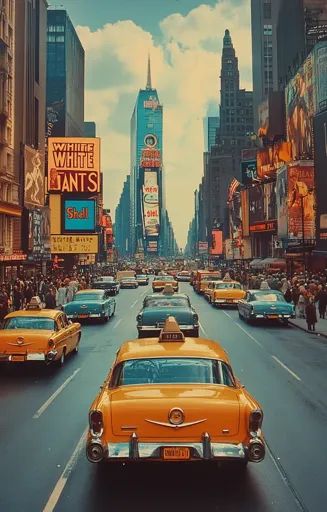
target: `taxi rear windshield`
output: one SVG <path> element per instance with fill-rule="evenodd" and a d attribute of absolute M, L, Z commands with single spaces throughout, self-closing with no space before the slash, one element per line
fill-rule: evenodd
<path fill-rule="evenodd" d="M 126 361 L 117 366 L 114 372 L 112 381 L 110 385 L 112 387 L 131 385 L 160 384 L 183 384 L 187 383 L 194 384 L 214 384 L 225 385 L 231 387 L 235 386 L 233 375 L 228 365 L 221 361 L 206 359 L 184 358 L 153 358 L 149 359 L 139 359 Z"/>
<path fill-rule="evenodd" d="M 101 301 L 102 299 L 102 295 L 94 293 L 85 293 L 81 294 L 76 294 L 74 301 L 82 301 L 80 302 L 89 301 Z"/>
<path fill-rule="evenodd" d="M 190 307 L 190 305 L 188 299 L 184 298 L 169 298 L 166 297 L 162 298 L 153 298 L 145 299 L 144 303 L 144 307 Z"/>
<path fill-rule="evenodd" d="M 4 329 L 33 329 L 48 330 L 55 331 L 55 322 L 52 318 L 30 317 L 14 317 L 6 320 L 5 322 Z"/>
<path fill-rule="evenodd" d="M 233 283 L 224 282 L 220 283 L 217 283 L 215 286 L 216 289 L 241 289 L 241 285 L 238 283 Z"/>

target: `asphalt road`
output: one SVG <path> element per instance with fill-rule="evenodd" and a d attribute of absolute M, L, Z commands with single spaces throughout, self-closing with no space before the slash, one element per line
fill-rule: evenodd
<path fill-rule="evenodd" d="M 230 512 L 291 512 L 299 511 L 322 512 L 327 510 L 326 462 L 327 412 L 327 340 L 293 328 L 266 324 L 253 326 L 243 323 L 235 310 L 215 310 L 201 297 L 196 295 L 188 284 L 182 284 L 181 290 L 188 293 L 200 317 L 202 335 L 219 340 L 229 353 L 235 373 L 261 403 L 265 412 L 264 427 L 268 448 L 266 459 L 260 464 L 250 464 L 243 475 L 229 468 L 179 463 L 122 468 L 115 471 L 110 467 L 102 470 L 86 461 L 84 439 L 89 407 L 110 367 L 116 351 L 122 342 L 136 336 L 135 318 L 144 296 L 150 288 L 141 287 L 137 290 L 122 290 L 117 297 L 116 315 L 106 324 L 84 325 L 79 354 L 68 358 L 63 369 L 20 366 L 0 367 L 0 512 L 76 511 L 143 512 L 179 511 Z"/>

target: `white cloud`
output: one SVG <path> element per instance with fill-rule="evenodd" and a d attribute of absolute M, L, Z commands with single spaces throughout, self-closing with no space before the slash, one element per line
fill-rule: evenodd
<path fill-rule="evenodd" d="M 105 178 L 105 204 L 115 210 L 122 188 L 122 184 L 129 169 L 129 133 L 130 119 L 138 91 L 145 86 L 147 53 L 151 53 L 153 83 L 164 106 L 164 161 L 166 176 L 166 190 L 167 206 L 179 245 L 184 247 L 189 223 L 193 214 L 193 193 L 202 178 L 203 126 L 202 118 L 206 115 L 207 104 L 219 101 L 219 81 L 222 40 L 225 28 L 229 27 L 239 60 L 241 84 L 248 88 L 252 85 L 241 77 L 249 77 L 251 62 L 249 4 L 247 0 L 236 5 L 230 0 L 220 0 L 215 7 L 200 5 L 185 16 L 173 14 L 161 21 L 162 40 L 155 44 L 152 35 L 131 21 L 122 21 L 106 25 L 94 32 L 87 27 L 78 27 L 78 32 L 85 49 L 87 81 L 89 86 L 86 92 L 86 117 L 97 122 L 98 135 L 102 138 L 102 167 Z M 183 201 L 181 214 L 181 196 Z"/>

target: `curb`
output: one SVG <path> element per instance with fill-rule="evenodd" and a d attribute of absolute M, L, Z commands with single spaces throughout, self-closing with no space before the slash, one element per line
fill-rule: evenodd
<path fill-rule="evenodd" d="M 308 329 L 304 327 L 300 326 L 299 325 L 295 323 L 290 320 L 289 319 L 289 324 L 309 334 L 313 334 L 321 336 L 325 338 L 327 338 L 327 333 L 323 333 L 318 331 L 308 331 Z"/>

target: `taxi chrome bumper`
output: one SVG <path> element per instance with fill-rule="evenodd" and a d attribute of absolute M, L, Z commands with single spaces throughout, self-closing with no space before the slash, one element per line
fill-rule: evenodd
<path fill-rule="evenodd" d="M 159 332 L 162 330 L 163 326 L 163 324 L 161 325 L 155 325 L 151 326 L 147 325 L 148 326 L 138 325 L 137 327 L 138 331 L 152 331 Z M 199 326 L 198 324 L 192 325 L 194 324 L 186 325 L 179 324 L 179 326 L 180 330 L 184 331 L 191 330 L 198 328 Z"/>
<path fill-rule="evenodd" d="M 218 443 L 212 442 L 209 433 L 203 433 L 201 442 L 173 442 L 149 443 L 139 442 L 136 432 L 132 434 L 129 442 L 115 443 L 110 443 L 103 445 L 98 437 L 89 440 L 86 447 L 86 454 L 89 461 L 95 463 L 105 460 L 114 462 L 154 461 L 163 461 L 162 453 L 163 449 L 168 447 L 183 448 L 189 448 L 190 456 L 187 460 L 192 461 L 236 460 L 248 460 L 252 462 L 261 462 L 265 456 L 265 447 L 263 441 L 258 437 L 252 438 L 247 445 L 241 443 L 237 444 L 227 443 Z"/>

